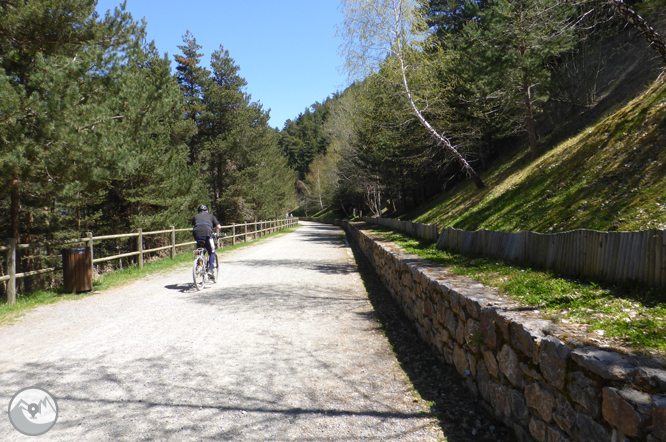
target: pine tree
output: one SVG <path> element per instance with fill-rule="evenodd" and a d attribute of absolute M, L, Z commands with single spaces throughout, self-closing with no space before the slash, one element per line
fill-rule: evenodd
<path fill-rule="evenodd" d="M 130 15 L 119 9 L 100 20 L 94 10 L 95 2 L 91 0 L 19 0 L 5 2 L 0 11 L 0 64 L 3 71 L 0 77 L 0 114 L 4 116 L 0 124 L 0 197 L 10 193 L 10 235 L 19 240 L 19 232 L 52 233 L 59 227 L 52 221 L 58 217 L 62 226 L 79 231 L 87 227 L 98 215 L 86 210 L 86 205 L 100 201 L 104 194 L 104 183 L 109 177 L 107 165 L 114 160 L 112 145 L 115 124 L 125 116 L 117 113 L 108 105 L 112 97 L 107 91 L 143 34 L 141 26 L 133 21 Z"/>
<path fill-rule="evenodd" d="M 199 124 L 200 139 L 202 143 L 202 157 L 206 159 L 202 168 L 216 212 L 226 219 L 234 221 L 252 220 L 258 217 L 274 217 L 293 204 L 293 177 L 286 164 L 286 159 L 278 149 L 276 133 L 268 126 L 269 114 L 263 110 L 259 103 L 252 102 L 250 95 L 245 92 L 247 82 L 239 74 L 240 68 L 227 51 L 221 46 L 211 57 L 211 76 L 202 89 L 203 107 Z"/>
<path fill-rule="evenodd" d="M 192 121 L 184 117 L 181 91 L 171 74 L 169 60 L 160 57 L 155 46 L 151 44 L 135 52 L 116 85 L 117 105 L 125 111 L 125 117 L 117 129 L 124 136 L 116 142 L 116 150 L 125 152 L 122 174 L 116 175 L 109 187 L 109 195 L 99 207 L 107 222 L 119 214 L 123 214 L 119 222 L 111 223 L 112 229 L 126 231 L 136 227 L 161 229 L 169 225 L 182 225 L 188 221 L 189 216 L 199 204 L 207 201 L 207 193 L 197 167 L 188 165 L 189 149 L 186 142 L 196 130 Z"/>
<path fill-rule="evenodd" d="M 548 62 L 573 48 L 578 39 L 575 31 L 576 11 L 572 5 L 556 0 L 493 0 L 479 14 L 481 20 L 469 21 L 463 32 L 467 47 L 460 47 L 465 61 L 476 69 L 471 76 L 486 96 L 492 98 L 505 114 L 515 114 L 512 110 L 521 109 L 532 157 L 536 158 L 539 154 L 535 118 L 539 103 L 547 99 L 546 92 L 552 69 Z"/>
<path fill-rule="evenodd" d="M 181 88 L 185 103 L 185 114 L 187 118 L 193 122 L 198 131 L 189 142 L 190 148 L 190 164 L 198 163 L 201 159 L 199 157 L 202 151 L 202 139 L 206 136 L 202 133 L 198 133 L 202 125 L 201 119 L 206 106 L 203 100 L 203 91 L 209 82 L 210 72 L 200 65 L 203 54 L 198 52 L 203 48 L 197 44 L 196 39 L 188 30 L 183 37 L 184 44 L 177 47 L 182 51 L 182 55 L 175 55 L 176 67 L 176 78 Z"/>

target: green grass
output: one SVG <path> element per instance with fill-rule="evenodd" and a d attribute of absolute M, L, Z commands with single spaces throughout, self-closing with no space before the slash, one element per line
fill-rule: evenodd
<path fill-rule="evenodd" d="M 602 283 L 575 281 L 557 276 L 550 272 L 518 267 L 497 260 L 469 257 L 436 249 L 434 244 L 409 237 L 377 226 L 367 228 L 404 248 L 407 252 L 443 265 L 453 273 L 466 276 L 498 289 L 504 295 L 524 305 L 538 308 L 545 317 L 562 324 L 584 324 L 590 341 L 595 344 L 626 348 L 640 352 L 663 356 L 666 352 L 666 291 L 633 285 L 619 287 Z"/>
<path fill-rule="evenodd" d="M 193 261 L 193 255 L 191 251 L 176 255 L 174 259 L 167 258 L 146 262 L 142 270 L 135 265 L 124 269 L 106 273 L 93 282 L 93 291 L 79 294 L 65 294 L 61 288 L 50 290 L 40 290 L 24 294 L 18 294 L 17 301 L 14 305 L 9 305 L 4 301 L 0 303 L 0 325 L 10 324 L 20 317 L 26 312 L 38 306 L 50 304 L 64 300 L 78 300 L 98 293 L 102 291 L 128 283 L 152 274 L 165 272 L 180 267 L 190 266 Z M 217 250 L 219 255 L 254 244 L 259 241 L 278 235 L 292 232 L 299 227 L 296 227 L 261 237 L 257 240 L 225 247 Z"/>
<path fill-rule="evenodd" d="M 488 187 L 478 191 L 471 182 L 464 182 L 402 218 L 445 227 L 454 227 L 467 230 L 485 229 L 512 232 L 529 230 L 539 232 L 557 232 L 581 228 L 606 231 L 666 228 L 666 116 L 666 76 L 662 76 L 650 89 L 617 112 L 603 119 L 574 137 L 554 147 L 535 160 L 531 159 L 526 148 L 498 160 L 493 167 L 481 176 Z"/>
<path fill-rule="evenodd" d="M 313 218 L 328 218 L 332 219 L 339 218 L 339 217 L 336 211 L 333 207 L 328 206 L 323 209 L 313 214 L 308 215 Z"/>

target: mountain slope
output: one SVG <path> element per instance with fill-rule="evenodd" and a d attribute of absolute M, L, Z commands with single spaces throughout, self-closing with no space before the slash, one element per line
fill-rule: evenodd
<path fill-rule="evenodd" d="M 560 144 L 532 162 L 525 150 L 500 159 L 482 178 L 487 184 L 487 189 L 477 190 L 471 182 L 462 183 L 449 192 L 443 193 L 427 204 L 402 218 L 469 230 L 482 229 L 508 231 L 530 230 L 540 232 L 552 232 L 583 228 L 602 230 L 636 230 L 648 228 L 666 228 L 666 75 L 662 75 L 649 89 L 620 110 L 581 132 L 576 136 Z"/>

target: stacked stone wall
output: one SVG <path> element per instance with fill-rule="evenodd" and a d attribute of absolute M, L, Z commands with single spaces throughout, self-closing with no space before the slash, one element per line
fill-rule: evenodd
<path fill-rule="evenodd" d="M 436 349 L 447 363 L 452 364 L 464 379 L 471 393 L 483 400 L 497 417 L 513 428 L 519 441 L 559 442 L 572 441 L 590 442 L 653 441 L 666 442 L 666 367 L 657 361 L 613 352 L 566 339 L 566 330 L 505 298 L 497 291 L 465 277 L 452 274 L 440 266 L 407 253 L 399 247 L 370 232 L 359 230 L 359 224 L 338 221 L 346 230 L 350 241 L 356 244 L 374 267 L 385 285 L 417 328 L 423 339 Z"/>

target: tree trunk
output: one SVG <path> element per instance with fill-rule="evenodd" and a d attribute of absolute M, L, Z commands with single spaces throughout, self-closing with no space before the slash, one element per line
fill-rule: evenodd
<path fill-rule="evenodd" d="M 468 174 L 469 173 L 477 188 L 478 189 L 486 188 L 483 182 L 476 172 L 472 169 L 468 170 Z"/>
<path fill-rule="evenodd" d="M 539 151 L 537 143 L 536 126 L 533 114 L 533 108 L 532 104 L 530 86 L 527 80 L 527 75 L 525 74 L 523 82 L 523 88 L 526 110 L 526 117 L 525 117 L 532 159 L 536 159 L 539 155 Z"/>
<path fill-rule="evenodd" d="M 375 185 L 375 202 L 376 208 L 378 215 L 378 217 L 382 218 L 382 210 L 381 197 L 381 193 L 378 187 L 378 186 Z"/>
<path fill-rule="evenodd" d="M 612 0 L 611 3 L 616 10 L 621 15 L 641 33 L 648 42 L 651 48 L 655 50 L 666 64 L 666 44 L 661 37 L 643 18 L 630 8 L 621 0 Z"/>
<path fill-rule="evenodd" d="M 318 169 L 317 174 L 318 197 L 319 201 L 320 209 L 323 210 L 322 192 L 321 188 L 320 173 Z"/>
<path fill-rule="evenodd" d="M 12 184 L 11 191 L 11 206 L 10 210 L 11 226 L 11 236 L 15 241 L 19 242 L 19 237 L 20 231 L 19 224 L 20 198 L 18 185 L 18 181 L 16 181 Z"/>
<path fill-rule="evenodd" d="M 401 66 L 402 79 L 403 83 L 403 87 L 407 96 L 409 103 L 417 118 L 420 122 L 437 142 L 452 154 L 458 161 L 462 167 L 473 180 L 478 189 L 484 188 L 485 187 L 484 183 L 465 159 L 452 144 L 448 138 L 441 134 L 430 125 L 416 105 L 413 98 L 411 90 L 407 81 L 406 73 L 406 69 L 402 55 L 402 51 L 400 50 L 399 55 L 399 59 Z"/>

